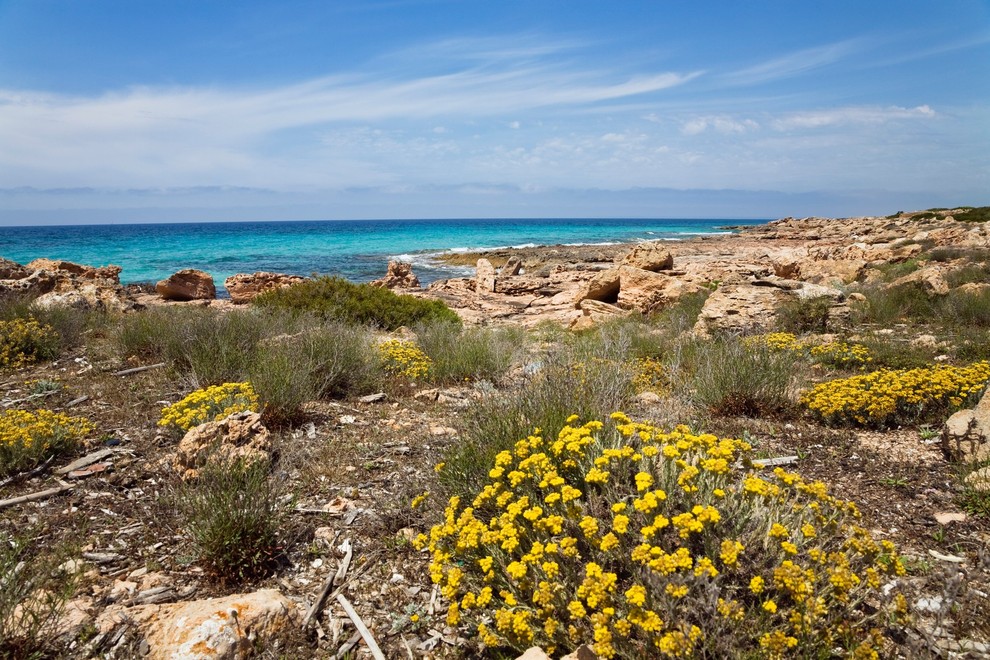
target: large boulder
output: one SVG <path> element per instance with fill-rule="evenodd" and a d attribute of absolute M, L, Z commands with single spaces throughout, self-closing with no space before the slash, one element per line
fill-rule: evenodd
<path fill-rule="evenodd" d="M 629 316 L 632 312 L 620 308 L 614 305 L 590 299 L 581 301 L 580 306 L 582 313 L 581 317 L 577 317 L 571 322 L 570 329 L 575 331 L 587 329 L 599 324 L 623 317 Z"/>
<path fill-rule="evenodd" d="M 29 271 L 42 270 L 50 272 L 64 278 L 69 277 L 86 280 L 92 280 L 110 284 L 119 284 L 119 275 L 122 269 L 121 267 L 114 265 L 99 267 L 77 264 L 68 261 L 39 258 L 30 262 L 25 266 Z"/>
<path fill-rule="evenodd" d="M 258 648 L 269 648 L 296 624 L 298 617 L 297 607 L 276 589 L 263 589 L 257 592 L 196 601 L 126 607 L 117 605 L 110 606 L 98 618 L 96 624 L 101 636 L 108 637 L 125 626 L 137 638 L 135 646 L 145 646 L 145 658 L 152 660 L 168 660 L 179 658 L 186 660 L 236 660 L 252 657 Z"/>
<path fill-rule="evenodd" d="M 643 313 L 651 313 L 676 302 L 681 296 L 702 291 L 702 286 L 679 277 L 628 266 L 619 266 L 619 290 L 616 303 L 619 308 L 639 311 Z"/>
<path fill-rule="evenodd" d="M 636 245 L 621 261 L 619 264 L 653 272 L 672 269 L 673 265 L 673 257 L 669 249 L 658 242 L 647 242 Z"/>
<path fill-rule="evenodd" d="M 237 274 L 225 279 L 224 286 L 234 304 L 243 304 L 249 302 L 259 295 L 270 290 L 286 287 L 303 282 L 308 278 L 299 276 L 261 271 L 250 274 Z"/>
<path fill-rule="evenodd" d="M 412 270 L 411 264 L 404 262 L 394 260 L 390 260 L 388 264 L 386 276 L 382 278 L 368 283 L 372 286 L 391 289 L 416 289 L 420 288 L 420 282 Z"/>
<path fill-rule="evenodd" d="M 751 332 L 771 331 L 777 324 L 777 310 L 784 303 L 792 300 L 825 297 L 830 299 L 829 316 L 830 323 L 841 324 L 848 318 L 849 310 L 844 294 L 837 289 L 800 281 L 775 278 L 760 278 L 748 282 L 724 284 L 717 289 L 707 298 L 694 328 L 695 335 L 704 336 L 721 333 L 741 334 Z"/>
<path fill-rule="evenodd" d="M 587 281 L 574 298 L 575 307 L 580 308 L 581 303 L 585 300 L 599 301 L 611 304 L 617 302 L 620 289 L 620 272 L 618 267 L 597 272 Z"/>
<path fill-rule="evenodd" d="M 164 280 L 159 281 L 156 285 L 156 292 L 163 298 L 167 300 L 183 301 L 196 300 L 212 300 L 216 298 L 216 289 L 212 276 L 203 271 L 192 269 L 184 269 L 173 274 Z"/>
<path fill-rule="evenodd" d="M 924 292 L 930 296 L 940 296 L 948 294 L 950 288 L 942 273 L 941 269 L 936 267 L 929 267 L 920 269 L 902 277 L 898 278 L 889 284 L 887 288 L 894 288 L 906 285 L 915 285 L 920 287 Z"/>
<path fill-rule="evenodd" d="M 235 461 L 243 461 L 248 464 L 270 459 L 271 437 L 267 428 L 263 425 L 259 414 L 252 412 L 242 412 L 233 414 L 223 419 L 199 425 L 188 430 L 180 442 L 172 461 L 173 467 L 184 480 L 198 478 L 201 469 L 209 463 L 229 464 Z"/>
<path fill-rule="evenodd" d="M 495 291 L 496 273 L 495 268 L 488 259 L 480 258 L 477 263 L 475 281 L 475 293 L 491 293 Z"/>
<path fill-rule="evenodd" d="M 943 428 L 941 440 L 941 448 L 948 459 L 964 463 L 976 463 L 990 459 L 990 392 L 986 392 L 974 409 L 959 411 L 950 416 Z"/>
<path fill-rule="evenodd" d="M 134 303 L 119 281 L 120 267 L 112 265 L 97 268 L 61 260 L 37 259 L 24 266 L 0 258 L 0 300 L 13 297 L 34 298 L 36 304 L 42 307 L 66 306 L 82 309 L 121 311 L 132 308 Z"/>

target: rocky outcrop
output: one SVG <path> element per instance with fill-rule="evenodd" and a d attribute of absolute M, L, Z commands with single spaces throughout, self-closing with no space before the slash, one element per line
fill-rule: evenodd
<path fill-rule="evenodd" d="M 135 650 L 140 647 L 148 660 L 162 660 L 180 658 L 188 660 L 235 660 L 252 657 L 257 648 L 269 648 L 295 625 L 298 615 L 295 605 L 277 590 L 264 589 L 257 592 L 196 601 L 126 607 L 117 605 L 107 608 L 98 618 L 96 624 L 100 635 L 106 637 L 125 627 L 135 639 Z"/>
<path fill-rule="evenodd" d="M 91 309 L 109 311 L 124 311 L 134 307 L 133 300 L 121 285 L 119 279 L 120 267 L 112 265 L 98 268 L 69 262 L 46 259 L 37 259 L 23 266 L 5 259 L 0 259 L 0 300 L 13 297 L 24 297 L 33 299 L 35 304 L 41 307 L 67 306 L 79 309 Z"/>
<path fill-rule="evenodd" d="M 203 271 L 192 269 L 184 269 L 157 283 L 155 288 L 157 293 L 166 300 L 184 301 L 197 300 L 212 300 L 216 298 L 216 289 L 212 276 Z"/>
<path fill-rule="evenodd" d="M 958 462 L 972 464 L 990 459 L 990 392 L 984 394 L 975 408 L 956 412 L 946 421 L 942 431 L 941 448 L 948 459 Z"/>
<path fill-rule="evenodd" d="M 629 266 L 619 266 L 619 289 L 616 301 L 617 306 L 623 309 L 651 313 L 677 302 L 682 296 L 702 291 L 703 287 L 693 282 L 674 275 L 646 270 Z"/>
<path fill-rule="evenodd" d="M 599 324 L 623 317 L 629 316 L 632 312 L 620 308 L 614 305 L 598 301 L 587 299 L 580 303 L 581 316 L 574 319 L 570 325 L 570 329 L 575 330 L 580 330 L 587 329 Z"/>
<path fill-rule="evenodd" d="M 388 264 L 386 276 L 382 278 L 368 283 L 372 286 L 391 289 L 416 289 L 420 288 L 420 281 L 412 271 L 411 264 L 405 262 L 390 260 Z"/>
<path fill-rule="evenodd" d="M 224 286 L 234 304 L 244 304 L 249 302 L 259 295 L 268 291 L 289 286 L 303 282 L 309 278 L 299 276 L 260 271 L 252 274 L 236 274 L 224 280 Z"/>
<path fill-rule="evenodd" d="M 915 285 L 920 287 L 924 292 L 930 296 L 941 296 L 949 293 L 950 288 L 944 277 L 940 268 L 936 267 L 929 267 L 920 269 L 902 277 L 898 278 L 889 284 L 887 288 L 894 288 L 907 285 Z"/>
<path fill-rule="evenodd" d="M 673 265 L 673 256 L 668 248 L 664 244 L 657 242 L 648 242 L 637 245 L 621 259 L 620 266 L 627 266 L 653 272 L 672 269 Z"/>
<path fill-rule="evenodd" d="M 724 284 L 720 286 L 707 298 L 693 331 L 700 336 L 724 333 L 739 334 L 773 330 L 777 325 L 777 310 L 787 301 L 824 297 L 830 299 L 829 324 L 842 325 L 848 317 L 849 309 L 843 293 L 836 289 L 799 281 L 776 278 L 764 278 L 749 281 Z"/>
<path fill-rule="evenodd" d="M 491 262 L 487 259 L 482 258 L 478 260 L 476 268 L 475 283 L 475 289 L 476 293 L 493 293 L 495 290 L 496 276 L 496 272 Z"/>
<path fill-rule="evenodd" d="M 197 478 L 202 468 L 211 462 L 224 465 L 237 461 L 243 461 L 248 464 L 260 461 L 266 461 L 270 458 L 271 438 L 268 429 L 263 425 L 259 413 L 243 412 L 233 414 L 221 420 L 206 423 L 189 429 L 180 442 L 172 461 L 173 467 L 184 480 Z"/>

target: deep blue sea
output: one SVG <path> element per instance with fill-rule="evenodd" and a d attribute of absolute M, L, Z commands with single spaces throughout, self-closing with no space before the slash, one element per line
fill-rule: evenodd
<path fill-rule="evenodd" d="M 233 274 L 268 271 L 302 275 L 321 274 L 339 275 L 356 282 L 368 281 L 384 275 L 388 260 L 396 257 L 414 263 L 414 271 L 424 285 L 437 279 L 463 275 L 474 270 L 447 266 L 432 260 L 438 253 L 510 246 L 628 243 L 646 240 L 682 240 L 692 236 L 722 232 L 725 225 L 761 225 L 763 220 L 703 219 L 474 219 L 466 220 L 407 220 L 299 221 L 15 227 L 0 228 L 0 256 L 23 264 L 41 256 L 95 266 L 114 264 L 122 266 L 122 283 L 154 282 L 186 267 L 210 272 L 220 290 L 223 280 Z"/>

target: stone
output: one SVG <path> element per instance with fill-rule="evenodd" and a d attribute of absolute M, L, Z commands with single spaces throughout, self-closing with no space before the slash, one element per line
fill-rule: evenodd
<path fill-rule="evenodd" d="M 979 492 L 990 493 L 990 466 L 985 466 L 967 475 L 964 481 L 970 487 Z"/>
<path fill-rule="evenodd" d="M 109 607 L 97 618 L 96 625 L 101 634 L 108 635 L 125 625 L 134 627 L 146 646 L 148 660 L 162 660 L 180 658 L 187 660 L 238 660 L 253 656 L 256 649 L 269 647 L 297 623 L 298 613 L 293 603 L 275 589 L 263 589 L 256 592 L 196 601 L 126 607 L 118 605 Z"/>
<path fill-rule="evenodd" d="M 386 275 L 382 278 L 368 283 L 372 286 L 391 289 L 416 289 L 420 288 L 420 283 L 417 277 L 412 271 L 412 266 L 408 263 L 395 260 L 389 260 Z"/>
<path fill-rule="evenodd" d="M 227 278 L 223 283 L 234 304 L 243 304 L 249 302 L 262 293 L 276 289 L 291 286 L 305 281 L 309 278 L 294 275 L 290 275 L 278 273 L 261 271 L 251 274 L 237 274 Z"/>
<path fill-rule="evenodd" d="M 475 293 L 491 293 L 495 291 L 496 274 L 493 266 L 488 259 L 482 258 L 477 261 L 475 280 Z"/>
<path fill-rule="evenodd" d="M 659 242 L 648 242 L 638 244 L 621 259 L 620 265 L 629 266 L 652 272 L 671 269 L 673 265 L 673 257 L 669 249 Z"/>
<path fill-rule="evenodd" d="M 948 459 L 964 463 L 974 463 L 990 460 L 990 392 L 984 394 L 978 404 L 972 410 L 961 410 L 949 417 L 942 430 L 941 448 Z"/>
<path fill-rule="evenodd" d="M 517 660 L 551 660 L 550 656 L 539 647 L 534 646 L 527 649 L 524 653 L 517 657 Z"/>
<path fill-rule="evenodd" d="M 783 278 L 794 279 L 799 279 L 801 275 L 801 263 L 799 259 L 791 257 L 781 257 L 776 259 L 771 259 L 771 265 L 775 276 Z"/>
<path fill-rule="evenodd" d="M 582 645 L 573 652 L 562 657 L 561 660 L 598 660 L 598 657 L 588 645 Z"/>
<path fill-rule="evenodd" d="M 919 285 L 925 293 L 931 296 L 942 296 L 948 294 L 950 288 L 939 269 L 935 268 L 922 268 L 895 280 L 889 284 L 887 288 L 894 288 L 905 285 L 911 284 L 915 284 Z"/>
<path fill-rule="evenodd" d="M 739 334 L 752 331 L 767 331 L 776 325 L 776 309 L 790 297 L 784 290 L 774 287 L 754 286 L 747 283 L 723 285 L 714 291 L 706 300 L 694 328 L 695 335 L 704 336 L 725 332 Z"/>
<path fill-rule="evenodd" d="M 617 267 L 599 272 L 592 276 L 579 291 L 573 299 L 576 308 L 580 308 L 583 301 L 590 300 L 608 303 L 613 303 L 617 301 L 620 290 L 620 272 Z"/>
<path fill-rule="evenodd" d="M 509 258 L 498 272 L 498 277 L 509 277 L 519 275 L 522 268 L 522 262 L 520 258 L 514 256 Z"/>
<path fill-rule="evenodd" d="M 242 460 L 249 464 L 270 459 L 271 439 L 268 429 L 263 425 L 259 414 L 252 412 L 242 412 L 233 414 L 221 420 L 206 423 L 189 429 L 180 442 L 172 461 L 173 467 L 184 480 L 197 478 L 202 468 L 209 462 L 228 464 L 237 460 Z"/>
<path fill-rule="evenodd" d="M 155 288 L 157 293 L 166 300 L 186 301 L 193 300 L 211 300 L 216 298 L 216 289 L 212 277 L 206 272 L 194 269 L 184 269 L 157 283 Z"/>
<path fill-rule="evenodd" d="M 935 521 L 942 525 L 947 525 L 959 522 L 959 523 L 963 522 L 967 519 L 967 515 L 962 512 L 940 512 L 933 515 Z"/>
<path fill-rule="evenodd" d="M 703 288 L 698 284 L 680 277 L 674 277 L 667 274 L 654 272 L 628 266 L 619 266 L 620 285 L 616 303 L 620 308 L 635 310 L 648 314 L 675 303 L 684 295 L 700 292 Z"/>

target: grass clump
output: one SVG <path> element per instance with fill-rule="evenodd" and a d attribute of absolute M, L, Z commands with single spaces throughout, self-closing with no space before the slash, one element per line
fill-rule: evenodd
<path fill-rule="evenodd" d="M 813 332 L 828 332 L 830 328 L 830 312 L 833 302 L 827 295 L 807 298 L 796 298 L 785 301 L 777 308 L 776 313 L 779 327 L 784 331 L 799 334 Z"/>
<path fill-rule="evenodd" d="M 817 418 L 829 425 L 848 425 L 875 428 L 887 428 L 901 424 L 915 424 L 942 419 L 950 412 L 976 402 L 990 380 L 990 362 L 979 362 L 967 367 L 941 366 L 904 370 L 881 370 L 866 374 L 820 383 L 801 395 L 800 402 Z"/>
<path fill-rule="evenodd" d="M 504 328 L 496 329 L 476 327 L 463 328 L 458 324 L 438 322 L 418 325 L 414 329 L 418 344 L 430 360 L 429 379 L 437 383 L 453 383 L 476 380 L 485 380 L 496 382 L 501 379 L 511 366 L 525 341 L 525 334 L 517 328 Z"/>
<path fill-rule="evenodd" d="M 70 556 L 69 549 L 65 546 L 42 548 L 30 541 L 31 534 L 24 534 L 0 543 L 0 657 L 10 659 L 60 657 L 53 647 L 60 619 L 66 603 L 74 594 L 78 580 L 59 571 L 60 564 Z"/>
<path fill-rule="evenodd" d="M 24 410 L 7 410 L 0 414 L 0 474 L 5 476 L 17 472 L 31 469 L 52 457 L 70 451 L 76 447 L 80 440 L 93 430 L 93 426 L 86 418 L 74 417 L 44 409 L 40 409 L 32 412 Z"/>
<path fill-rule="evenodd" d="M 218 581 L 237 583 L 267 575 L 276 565 L 281 551 L 280 530 L 286 518 L 286 511 L 281 502 L 282 491 L 268 476 L 269 465 L 266 461 L 207 461 L 198 478 L 181 484 L 174 494 L 175 507 L 181 527 L 191 539 L 198 559 Z"/>
<path fill-rule="evenodd" d="M 223 419 L 232 414 L 245 411 L 258 411 L 258 398 L 249 382 L 227 383 L 194 391 L 183 399 L 163 409 L 158 425 L 184 432 L 195 426 L 219 419 Z"/>
<path fill-rule="evenodd" d="M 720 338 L 702 342 L 694 342 L 692 359 L 693 365 L 687 384 L 689 397 L 714 414 L 730 416 L 735 415 L 753 416 L 777 413 L 790 405 L 789 392 L 796 358 L 791 351 L 774 350 L 765 345 L 749 344 L 736 338 Z"/>
<path fill-rule="evenodd" d="M 960 207 L 963 211 L 952 215 L 956 220 L 964 222 L 986 222 L 990 221 L 990 207 L 985 206 L 983 207 Z"/>
<path fill-rule="evenodd" d="M 460 318 L 441 301 L 421 299 L 406 295 L 398 295 L 387 289 L 352 283 L 342 278 L 324 276 L 287 287 L 269 291 L 254 299 L 253 304 L 263 308 L 315 313 L 323 317 L 339 321 L 368 325 L 391 331 L 403 326 L 432 321 L 444 321 L 460 325 Z"/>
<path fill-rule="evenodd" d="M 537 644 L 556 656 L 587 642 L 600 658 L 687 657 L 829 657 L 836 655 L 875 658 L 883 643 L 880 630 L 894 617 L 906 617 L 908 604 L 895 588 L 885 592 L 881 585 L 905 570 L 891 542 L 876 542 L 859 523 L 856 506 L 829 495 L 826 485 L 783 470 L 765 471 L 751 463 L 751 447 L 743 441 L 693 434 L 683 426 L 670 433 L 616 414 L 609 426 L 595 420 L 579 426 L 572 417 L 557 436 L 535 432 L 494 457 L 485 485 L 465 497 L 452 497 L 440 522 L 416 542 L 431 551 L 430 575 L 448 603 L 447 622 L 489 649 L 510 649 L 517 653 Z"/>
<path fill-rule="evenodd" d="M 15 368 L 41 360 L 48 360 L 57 357 L 60 345 L 60 336 L 50 325 L 42 324 L 33 318 L 16 318 L 8 321 L 0 320 L 0 368 Z"/>

